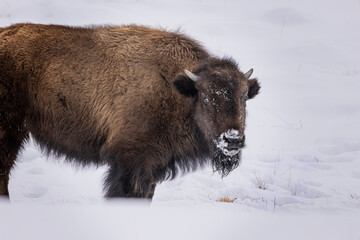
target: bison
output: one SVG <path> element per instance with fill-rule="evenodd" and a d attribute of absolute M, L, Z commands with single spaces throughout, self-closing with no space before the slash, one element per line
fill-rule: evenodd
<path fill-rule="evenodd" d="M 157 183 L 175 177 L 179 171 L 190 171 L 209 162 L 224 177 L 239 164 L 245 140 L 246 101 L 258 94 L 260 87 L 256 78 L 251 78 L 252 69 L 244 74 L 232 58 L 219 58 L 211 55 L 196 41 L 181 33 L 134 25 L 111 26 L 74 27 L 55 25 L 17 24 L 0 29 L 0 195 L 8 196 L 9 173 L 23 144 L 31 134 L 44 152 L 58 156 L 65 156 L 68 161 L 81 165 L 108 165 L 109 169 L 105 178 L 104 189 L 106 197 L 125 197 L 152 198 Z"/>

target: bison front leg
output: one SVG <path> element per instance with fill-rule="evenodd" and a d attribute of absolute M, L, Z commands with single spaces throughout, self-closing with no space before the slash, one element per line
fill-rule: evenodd
<path fill-rule="evenodd" d="M 105 180 L 105 189 L 107 198 L 121 197 L 132 198 L 146 198 L 151 200 L 154 194 L 156 182 L 152 180 L 151 174 L 147 174 L 145 170 L 141 168 L 133 169 L 127 169 L 119 163 L 111 165 L 107 176 Z"/>
<path fill-rule="evenodd" d="M 28 137 L 28 133 L 24 126 L 25 111 L 23 101 L 19 99 L 19 95 L 16 89 L 12 89 L 5 86 L 10 86 L 13 85 L 0 78 L 0 197 L 5 196 L 9 196 L 8 186 L 10 174 L 10 172 L 16 160 L 19 151 L 23 143 Z"/>

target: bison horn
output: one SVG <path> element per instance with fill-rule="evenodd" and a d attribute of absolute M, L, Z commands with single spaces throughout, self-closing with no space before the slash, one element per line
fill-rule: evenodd
<path fill-rule="evenodd" d="M 248 80 L 251 76 L 253 72 L 253 71 L 252 67 L 249 71 L 244 74 L 244 77 Z"/>
<path fill-rule="evenodd" d="M 195 74 L 186 69 L 184 71 L 185 73 L 192 81 L 197 82 L 199 77 Z"/>

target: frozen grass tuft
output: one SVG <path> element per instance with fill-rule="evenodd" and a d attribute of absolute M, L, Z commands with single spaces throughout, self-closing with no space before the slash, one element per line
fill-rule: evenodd
<path fill-rule="evenodd" d="M 238 199 L 236 198 L 223 197 L 221 198 L 215 201 L 217 201 L 217 202 L 232 203 L 236 200 Z"/>
<path fill-rule="evenodd" d="M 254 174 L 255 178 L 253 180 L 254 185 L 258 188 L 262 190 L 266 190 L 267 188 L 267 184 L 264 178 L 260 176 L 257 172 L 254 171 Z"/>

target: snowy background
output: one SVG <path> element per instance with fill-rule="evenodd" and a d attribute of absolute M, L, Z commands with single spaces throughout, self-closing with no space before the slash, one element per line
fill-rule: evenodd
<path fill-rule="evenodd" d="M 21 22 L 64 24 L 70 25 L 111 24 L 117 25 L 134 23 L 169 29 L 178 29 L 200 41 L 212 54 L 219 56 L 231 56 L 237 60 L 242 71 L 255 68 L 254 76 L 258 78 L 262 85 L 261 94 L 249 102 L 246 133 L 247 144 L 240 167 L 223 179 L 209 167 L 158 185 L 151 206 L 123 201 L 109 204 L 102 197 L 102 181 L 106 168 L 77 169 L 56 159 L 46 159 L 32 140 L 27 144 L 11 174 L 10 188 L 11 206 L 6 202 L 0 203 L 0 235 L 13 239 L 28 238 L 28 234 L 37 232 L 38 239 L 94 239 L 124 236 L 128 239 L 150 237 L 145 233 L 156 230 L 160 232 L 159 225 L 166 229 L 170 239 L 185 239 L 191 236 L 195 239 L 240 239 L 233 236 L 255 239 L 270 239 L 270 235 L 282 240 L 285 232 L 294 239 L 300 239 L 312 232 L 311 239 L 360 239 L 359 221 L 343 216 L 360 215 L 360 0 L 354 0 L 252 1 L 218 0 L 176 1 L 156 0 L 64 0 L 60 1 L 40 0 L 0 0 L 0 27 Z M 135 222 L 145 230 L 130 228 L 117 232 L 117 227 Z M 4 228 L 4 224 L 11 226 L 28 225 L 22 233 L 10 228 Z M 52 222 L 72 231 L 57 231 L 51 227 Z M 36 231 L 36 226 L 44 225 L 51 229 L 47 231 Z M 98 234 L 82 235 L 94 228 L 100 228 Z M 84 222 L 81 228 L 71 228 L 76 221 Z M 230 203 L 221 202 L 225 197 Z"/>

